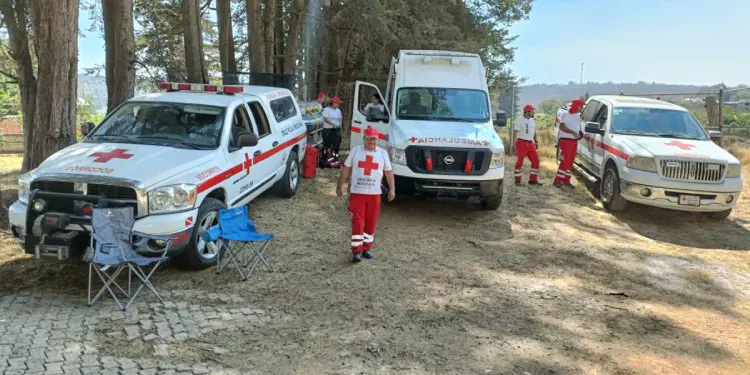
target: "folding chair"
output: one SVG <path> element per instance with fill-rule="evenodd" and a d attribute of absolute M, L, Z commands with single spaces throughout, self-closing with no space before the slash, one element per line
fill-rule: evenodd
<path fill-rule="evenodd" d="M 89 264 L 88 297 L 88 306 L 92 304 L 108 290 L 117 304 L 122 310 L 126 310 L 145 286 L 154 293 L 159 300 L 163 301 L 160 295 L 151 282 L 150 278 L 162 262 L 168 259 L 165 255 L 172 238 L 165 236 L 154 236 L 132 231 L 134 222 L 133 207 L 123 207 L 121 208 L 93 208 L 92 219 L 91 249 L 93 249 L 93 256 Z M 164 252 L 155 257 L 142 256 L 135 251 L 136 247 L 143 246 L 149 240 L 158 240 L 167 241 Z M 92 271 L 100 278 L 104 285 L 92 300 Z M 127 293 L 116 281 L 117 276 L 124 270 L 128 271 Z M 131 282 L 133 273 L 142 283 L 131 296 Z M 113 287 L 124 295 L 127 300 L 124 306 L 114 291 Z M 152 265 L 150 272 L 146 273 L 143 267 Z M 137 242 L 132 241 L 134 237 L 138 238 Z"/>
<path fill-rule="evenodd" d="M 220 273 L 229 263 L 234 265 L 243 281 L 247 280 L 259 262 L 263 263 L 269 272 L 274 271 L 265 258 L 266 249 L 274 235 L 257 233 L 255 225 L 248 217 L 247 205 L 231 209 L 222 209 L 219 214 L 219 224 L 202 233 L 204 240 L 212 247 L 214 241 L 218 244 L 215 250 L 217 254 L 216 273 Z M 253 249 L 254 254 L 248 261 L 247 248 Z M 222 264 L 222 248 L 225 249 L 225 259 Z M 230 247 L 230 241 L 240 243 Z M 247 268 L 252 263 L 251 268 Z"/>

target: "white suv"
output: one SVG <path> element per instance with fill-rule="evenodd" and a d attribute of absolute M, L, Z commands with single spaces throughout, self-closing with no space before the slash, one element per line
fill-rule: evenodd
<path fill-rule="evenodd" d="M 742 187 L 741 169 L 739 160 L 710 140 L 709 135 L 689 111 L 682 107 L 663 101 L 645 98 L 622 96 L 594 96 L 589 99 L 581 115 L 585 130 L 584 138 L 579 141 L 575 168 L 593 182 L 600 182 L 600 195 L 606 209 L 613 211 L 621 211 L 631 202 L 677 210 L 709 213 L 714 218 L 723 219 L 729 216 L 739 197 Z"/>
<path fill-rule="evenodd" d="M 171 242 L 151 241 L 138 251 L 145 254 L 160 252 L 169 245 L 168 254 L 177 257 L 192 269 L 207 268 L 216 262 L 216 255 L 198 233 L 218 223 L 218 212 L 221 208 L 245 205 L 272 186 L 281 197 L 295 196 L 299 181 L 299 163 L 304 157 L 307 133 L 297 104 L 289 90 L 271 87 L 204 85 L 165 82 L 158 85 L 165 91 L 130 99 L 112 112 L 97 126 L 84 124 L 85 139 L 52 155 L 37 168 L 19 178 L 19 199 L 8 209 L 12 234 L 23 243 L 26 253 L 64 258 L 88 246 L 92 207 L 132 206 L 136 217 L 134 231 L 173 238 Z M 65 229 L 46 235 L 42 244 L 41 222 L 47 214 L 62 215 L 69 224 Z"/>

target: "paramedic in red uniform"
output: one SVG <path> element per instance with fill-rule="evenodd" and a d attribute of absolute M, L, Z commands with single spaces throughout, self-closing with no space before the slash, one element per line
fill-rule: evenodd
<path fill-rule="evenodd" d="M 570 181 L 571 177 L 571 172 L 574 162 L 577 150 L 578 142 L 583 136 L 580 114 L 585 104 L 583 100 L 575 98 L 572 102 L 567 112 L 563 113 L 560 120 L 559 133 L 559 145 L 562 159 L 560 162 L 558 171 L 554 181 L 554 186 L 559 187 L 566 186 L 570 188 L 574 188 Z"/>
<path fill-rule="evenodd" d="M 535 129 L 535 122 L 533 118 L 535 108 L 530 103 L 523 108 L 523 117 L 517 120 L 514 125 L 513 138 L 512 145 L 515 145 L 517 156 L 514 173 L 515 184 L 520 186 L 522 176 L 521 171 L 524 160 L 527 156 L 531 162 L 531 168 L 529 180 L 529 185 L 542 185 L 538 180 L 538 176 L 540 163 L 537 151 L 538 145 L 538 141 Z"/>
<path fill-rule="evenodd" d="M 364 145 L 353 147 L 344 164 L 337 186 L 336 192 L 338 196 L 343 196 L 343 185 L 348 179 L 351 172 L 349 207 L 349 212 L 351 216 L 351 236 L 352 262 L 359 262 L 361 258 L 372 259 L 374 255 L 371 250 L 374 240 L 374 235 L 380 211 L 381 196 L 382 192 L 381 187 L 383 175 L 387 178 L 388 186 L 395 186 L 391 163 L 387 151 L 377 146 L 378 132 L 369 125 L 364 132 Z M 388 200 L 392 201 L 395 197 L 395 189 L 388 189 Z"/>

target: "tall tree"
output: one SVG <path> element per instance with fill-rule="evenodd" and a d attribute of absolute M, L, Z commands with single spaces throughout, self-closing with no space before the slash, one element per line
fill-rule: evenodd
<path fill-rule="evenodd" d="M 274 57 L 272 62 L 274 67 L 272 70 L 275 73 L 282 73 L 283 71 L 284 60 L 285 40 L 284 6 L 284 0 L 277 0 L 276 5 L 274 31 Z"/>
<path fill-rule="evenodd" d="M 293 0 L 289 24 L 289 30 L 287 35 L 286 52 L 283 62 L 283 73 L 288 74 L 294 74 L 297 66 L 297 60 L 300 59 L 300 50 L 302 26 L 304 21 L 305 0 Z"/>
<path fill-rule="evenodd" d="M 247 23 L 248 45 L 250 60 L 250 72 L 257 72 L 261 73 L 266 71 L 265 56 L 265 44 L 264 39 L 261 6 L 261 0 L 247 0 Z"/>
<path fill-rule="evenodd" d="M 199 4 L 199 0 L 182 0 L 182 16 L 184 39 L 185 62 L 188 82 L 197 83 L 208 83 L 208 74 L 205 62 L 203 47 L 203 41 L 201 29 L 201 17 Z"/>
<path fill-rule="evenodd" d="M 133 97 L 134 92 L 136 72 L 135 67 L 135 46 L 133 12 L 133 0 L 102 0 L 102 9 L 105 45 L 105 63 L 107 90 L 107 109 L 108 113 L 127 100 Z"/>
<path fill-rule="evenodd" d="M 220 63 L 222 72 L 235 72 L 238 70 L 235 55 L 235 48 L 232 23 L 231 0 L 216 0 L 217 23 L 219 32 L 219 41 Z"/>
<path fill-rule="evenodd" d="M 274 34 L 275 26 L 275 20 L 277 8 L 277 0 L 265 0 L 263 6 L 263 31 L 265 50 L 264 62 L 265 66 L 264 72 L 269 73 L 274 73 L 274 61 L 275 53 L 274 48 L 275 32 Z"/>

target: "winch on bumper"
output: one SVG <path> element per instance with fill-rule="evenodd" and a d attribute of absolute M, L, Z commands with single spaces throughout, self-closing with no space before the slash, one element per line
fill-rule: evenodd
<path fill-rule="evenodd" d="M 138 217 L 138 200 L 105 198 L 101 196 L 34 190 L 29 195 L 28 204 L 17 200 L 9 209 L 10 230 L 13 236 L 23 244 L 25 253 L 34 255 L 38 257 L 53 256 L 59 259 L 67 258 L 75 253 L 81 253 L 90 245 L 91 219 L 91 207 L 115 207 L 132 206 L 137 216 L 132 231 L 164 237 L 171 237 L 172 241 L 149 240 L 145 245 L 135 249 L 145 256 L 161 254 L 167 246 L 167 256 L 174 256 L 183 252 L 188 244 L 193 227 L 193 221 L 197 214 L 198 209 L 174 213 Z M 38 246 L 43 235 L 42 222 L 47 217 L 65 221 L 66 227 L 45 236 L 44 246 Z"/>

